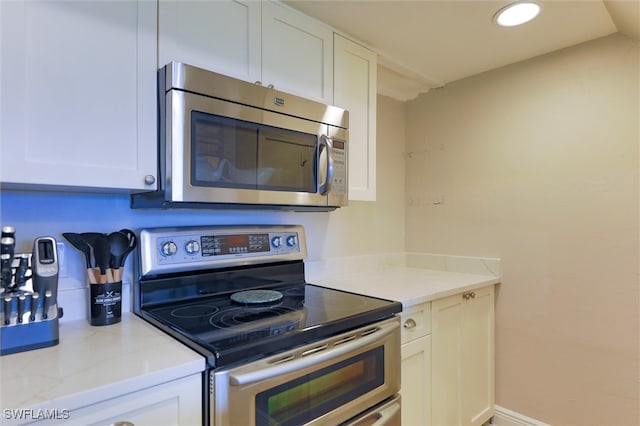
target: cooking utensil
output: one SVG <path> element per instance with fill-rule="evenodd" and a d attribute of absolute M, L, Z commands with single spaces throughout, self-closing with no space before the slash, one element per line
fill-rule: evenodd
<path fill-rule="evenodd" d="M 85 240 L 91 248 L 94 261 L 94 272 L 96 276 L 96 283 L 104 283 L 109 281 L 107 275 L 112 276 L 112 274 L 107 272 L 109 268 L 110 258 L 110 250 L 108 246 L 108 242 L 105 234 L 94 232 L 85 232 L 80 234 Z M 99 249 L 99 253 L 95 252 Z"/>
<path fill-rule="evenodd" d="M 129 248 L 127 252 L 123 257 L 121 262 L 120 267 L 123 267 L 126 259 L 129 253 L 135 249 L 137 242 L 137 238 L 134 232 L 128 229 L 121 229 L 120 232 L 126 235 L 128 239 L 129 243 Z"/>
<path fill-rule="evenodd" d="M 103 234 L 97 234 L 92 245 L 94 253 L 94 257 L 96 265 L 99 269 L 100 275 L 99 283 L 103 283 L 114 282 L 113 274 L 110 267 L 111 257 L 111 251 L 108 238 Z"/>
<path fill-rule="evenodd" d="M 87 274 L 89 283 L 93 284 L 97 283 L 92 263 L 92 249 L 86 240 L 82 235 L 75 233 L 62 233 L 63 237 L 75 248 L 80 251 L 85 255 L 86 260 Z"/>
<path fill-rule="evenodd" d="M 115 282 L 122 281 L 122 267 L 127 254 L 130 252 L 129 245 L 129 238 L 123 233 L 118 231 L 108 234 L 107 237 L 109 243 L 111 256 L 110 261 L 110 266 L 113 270 L 113 278 Z"/>

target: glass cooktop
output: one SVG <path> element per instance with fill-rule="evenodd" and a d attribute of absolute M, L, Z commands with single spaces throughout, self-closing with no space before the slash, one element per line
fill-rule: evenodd
<path fill-rule="evenodd" d="M 304 283 L 268 287 L 269 292 L 282 295 L 279 299 L 262 302 L 240 303 L 232 299 L 234 292 L 150 307 L 144 310 L 148 317 L 167 328 L 197 350 L 206 355 L 211 366 L 219 366 L 259 357 L 336 334 L 374 322 L 400 312 L 402 304 L 389 301 Z"/>

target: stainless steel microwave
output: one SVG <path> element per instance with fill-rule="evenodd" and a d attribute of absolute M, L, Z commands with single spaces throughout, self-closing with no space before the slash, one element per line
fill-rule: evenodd
<path fill-rule="evenodd" d="M 348 203 L 348 112 L 343 109 L 280 92 L 273 88 L 246 82 L 178 62 L 171 62 L 158 71 L 159 149 L 158 191 L 132 194 L 131 208 L 160 207 L 190 207 L 273 208 L 289 210 L 332 210 Z"/>

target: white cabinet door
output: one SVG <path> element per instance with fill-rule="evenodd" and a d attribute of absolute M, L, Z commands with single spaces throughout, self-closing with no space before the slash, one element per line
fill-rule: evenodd
<path fill-rule="evenodd" d="M 38 185 L 124 189 L 156 189 L 155 183 L 148 183 L 156 173 L 156 86 L 155 82 L 156 8 L 155 2 L 129 0 L 113 1 L 4 1 L 0 2 L 1 30 L 1 153 L 0 180 L 5 186 Z"/>
<path fill-rule="evenodd" d="M 349 113 L 349 200 L 375 201 L 376 197 L 376 117 L 377 103 L 376 99 L 377 89 L 377 57 L 376 53 L 337 34 L 334 37 L 334 102 L 337 106 L 347 109 Z"/>
<path fill-rule="evenodd" d="M 462 417 L 464 424 L 481 425 L 493 415 L 494 405 L 494 286 L 471 291 L 472 296 L 465 304 L 463 323 L 463 344 L 461 377 L 462 381 L 462 390 L 461 397 Z"/>
<path fill-rule="evenodd" d="M 158 14 L 158 69 L 173 60 L 252 82 L 260 80 L 260 58 L 261 14 L 259 1 L 243 1 L 221 0 L 213 1 L 191 0 L 160 0 Z"/>
<path fill-rule="evenodd" d="M 274 85 L 276 89 L 329 104 L 333 103 L 333 30 L 324 24 L 283 5 L 267 1 L 262 3 L 262 84 L 267 85 Z"/>
<path fill-rule="evenodd" d="M 198 374 L 140 391 L 128 394 L 76 410 L 70 411 L 69 424 L 100 426 L 114 425 L 118 422 L 128 422 L 135 425 L 174 426 L 203 424 L 202 411 L 202 376 Z"/>
<path fill-rule="evenodd" d="M 401 350 L 401 356 L 402 360 L 401 369 L 401 380 L 402 426 L 427 426 L 431 425 L 431 336 L 427 335 L 411 341 L 402 345 Z"/>
<path fill-rule="evenodd" d="M 461 419 L 460 396 L 461 380 L 460 376 L 462 353 L 462 335 L 463 299 L 461 295 L 456 295 L 438 300 L 432 302 L 432 424 L 437 425 L 448 425 L 452 426 L 462 424 Z"/>
<path fill-rule="evenodd" d="M 493 415 L 494 401 L 494 287 L 491 286 L 438 300 L 432 302 L 432 423 L 438 425 L 481 425 Z"/>

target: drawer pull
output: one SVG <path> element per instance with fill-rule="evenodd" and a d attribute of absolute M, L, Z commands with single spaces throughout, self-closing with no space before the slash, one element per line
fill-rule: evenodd
<path fill-rule="evenodd" d="M 410 318 L 404 322 L 404 323 L 403 327 L 407 329 L 415 328 L 417 324 L 416 323 L 414 319 Z"/>

